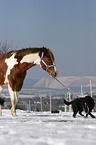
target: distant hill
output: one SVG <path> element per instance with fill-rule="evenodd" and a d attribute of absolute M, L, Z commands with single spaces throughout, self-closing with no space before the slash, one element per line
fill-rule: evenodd
<path fill-rule="evenodd" d="M 92 83 L 92 87 L 96 87 L 96 76 L 65 76 L 63 77 L 57 77 L 59 81 L 60 80 L 66 87 L 81 87 L 79 86 L 83 85 L 83 87 L 89 87 L 90 83 L 90 79 Z M 33 87 L 47 88 L 58 89 L 62 89 L 63 88 L 55 79 L 50 77 L 51 78 L 43 78 L 34 84 Z"/>
<path fill-rule="evenodd" d="M 32 88 L 35 83 L 39 81 L 35 79 L 25 79 L 23 85 L 23 89 L 27 88 L 25 89 Z"/>

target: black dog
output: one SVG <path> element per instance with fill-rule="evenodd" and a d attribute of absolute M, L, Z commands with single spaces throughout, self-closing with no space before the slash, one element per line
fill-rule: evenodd
<path fill-rule="evenodd" d="M 89 114 L 92 118 L 95 118 L 95 116 L 91 114 L 92 110 L 93 109 L 95 104 L 93 98 L 89 96 L 85 96 L 83 99 L 83 97 L 81 98 L 77 98 L 70 102 L 69 102 L 64 99 L 64 103 L 67 105 L 68 105 L 72 104 L 72 108 L 74 113 L 73 114 L 73 118 L 74 116 L 75 118 L 78 111 L 80 115 L 83 116 L 84 116 L 82 113 L 82 111 L 85 111 L 86 113 L 86 118 Z"/>

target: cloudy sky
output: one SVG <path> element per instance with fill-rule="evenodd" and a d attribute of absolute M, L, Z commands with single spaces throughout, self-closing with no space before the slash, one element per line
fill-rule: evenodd
<path fill-rule="evenodd" d="M 29 47 L 38 47 L 45 46 L 48 48 L 50 48 L 55 56 L 55 59 L 58 70 L 58 76 L 75 76 L 96 75 L 96 0 L 0 0 L 0 42 L 4 42 L 6 39 L 10 43 L 12 40 L 13 49 L 15 48 L 19 49 Z M 50 77 L 47 73 L 41 70 L 39 66 L 35 66 L 29 70 L 28 69 L 27 78 L 32 78 L 39 79 L 43 77 Z"/>

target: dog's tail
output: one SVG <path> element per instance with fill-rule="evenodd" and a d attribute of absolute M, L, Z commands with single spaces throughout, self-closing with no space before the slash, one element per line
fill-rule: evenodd
<path fill-rule="evenodd" d="M 64 99 L 65 100 L 63 100 L 66 105 L 68 105 L 72 104 L 73 101 L 69 102 Z"/>

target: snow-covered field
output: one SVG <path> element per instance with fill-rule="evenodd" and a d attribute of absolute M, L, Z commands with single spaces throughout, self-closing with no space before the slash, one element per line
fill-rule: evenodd
<path fill-rule="evenodd" d="M 96 145 L 96 119 L 92 119 L 91 117 L 87 118 L 84 118 L 78 115 L 77 114 L 77 118 L 74 119 L 72 116 L 72 113 L 68 113 L 52 114 L 44 112 L 40 113 L 31 112 L 29 113 L 25 111 L 23 111 L 17 110 L 17 115 L 19 116 L 13 117 L 9 115 L 10 111 L 11 110 L 2 110 L 2 116 L 0 116 L 0 145 L 8 145 L 6 144 L 13 145 L 86 145 Z"/>

